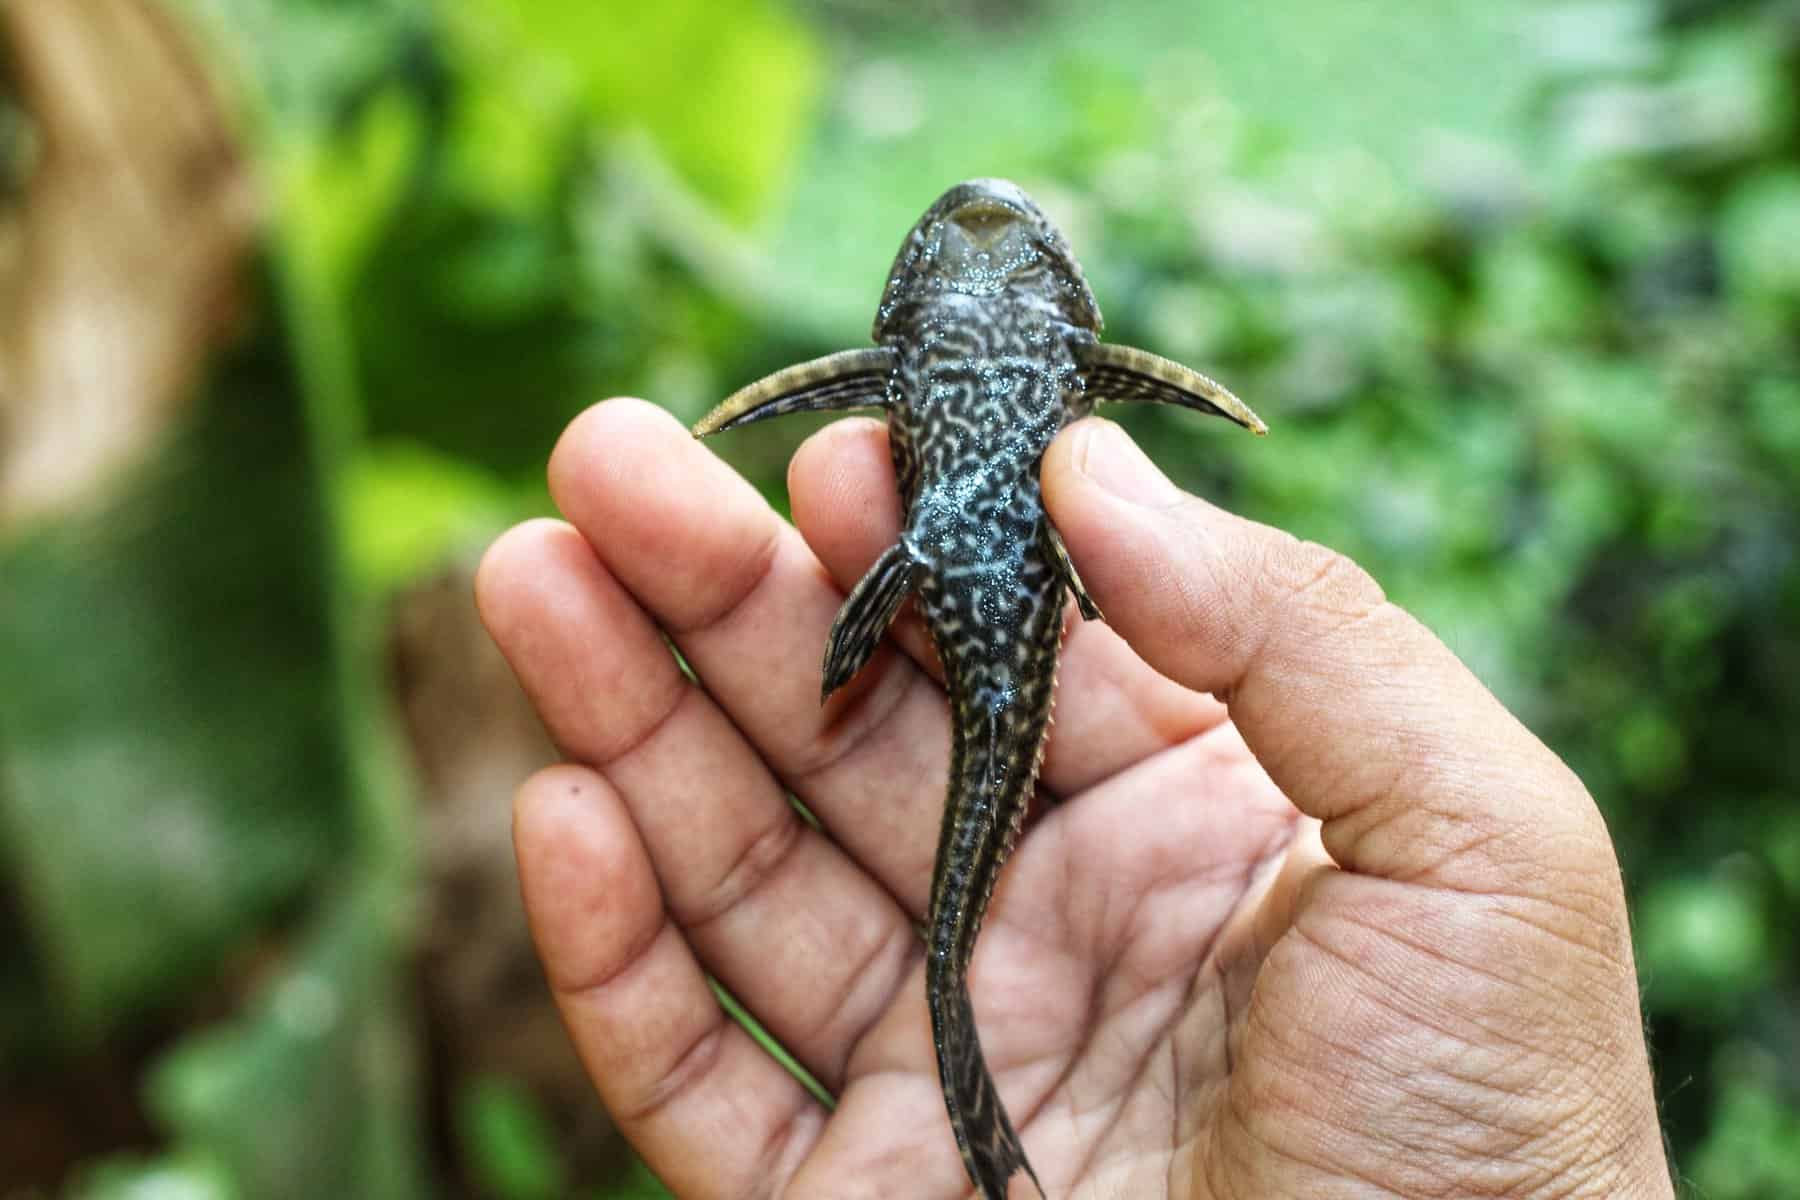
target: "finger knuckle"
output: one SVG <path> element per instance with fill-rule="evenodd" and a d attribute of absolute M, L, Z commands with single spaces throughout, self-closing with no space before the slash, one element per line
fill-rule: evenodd
<path fill-rule="evenodd" d="M 1293 539 L 1275 544 L 1263 573 L 1272 623 L 1295 622 L 1328 631 L 1365 622 L 1388 607 L 1384 591 L 1369 573 L 1349 557 L 1320 543 Z"/>
<path fill-rule="evenodd" d="M 784 810 L 768 827 L 746 839 L 736 855 L 713 884 L 680 903 L 677 918 L 684 929 L 693 930 L 713 923 L 735 910 L 787 867 L 803 842 L 804 827 L 792 813 Z"/>

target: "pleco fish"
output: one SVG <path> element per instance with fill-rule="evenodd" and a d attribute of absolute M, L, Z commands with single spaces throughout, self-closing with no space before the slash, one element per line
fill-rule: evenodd
<path fill-rule="evenodd" d="M 967 986 L 967 972 L 984 911 L 1032 797 L 1049 721 L 1067 588 L 1086 619 L 1101 618 L 1041 502 L 1039 460 L 1058 431 L 1105 399 L 1175 404 L 1226 417 L 1262 435 L 1267 426 L 1228 390 L 1192 370 L 1147 352 L 1100 342 L 1101 317 L 1090 289 L 1062 234 L 1018 186 L 1000 179 L 978 179 L 951 188 L 930 207 L 906 237 L 890 272 L 873 330 L 874 348 L 845 351 L 780 371 L 735 393 L 694 427 L 699 437 L 791 412 L 884 408 L 905 517 L 898 541 L 879 557 L 847 598 L 829 634 L 821 695 L 827 697 L 866 664 L 905 599 L 917 590 L 924 619 L 942 662 L 952 715 L 952 763 L 927 917 L 927 998 L 948 1118 L 970 1178 L 986 1200 L 1003 1200 L 1010 1177 L 1022 1168 L 1038 1183 L 984 1061 Z"/>

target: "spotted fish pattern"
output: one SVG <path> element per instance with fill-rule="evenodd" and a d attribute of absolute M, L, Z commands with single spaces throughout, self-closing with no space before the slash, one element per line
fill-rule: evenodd
<path fill-rule="evenodd" d="M 867 663 L 904 601 L 914 594 L 943 666 L 951 714 L 951 768 L 926 921 L 926 995 L 949 1124 L 970 1179 L 983 1200 L 1004 1200 L 1010 1179 L 1022 1170 L 1043 1193 L 983 1056 L 966 979 L 983 915 L 1032 800 L 1050 719 L 1066 595 L 1072 592 L 1084 617 L 1100 617 L 1041 501 L 1039 460 L 1059 430 L 1102 399 L 1172 403 L 1224 416 L 1262 434 L 1265 425 L 1240 401 L 1211 379 L 1145 351 L 1100 342 L 1101 316 L 1084 276 L 1060 232 L 1016 184 L 991 179 L 963 182 L 937 199 L 908 234 L 893 264 L 874 326 L 875 348 L 840 352 L 769 376 L 731 396 L 694 428 L 698 437 L 790 412 L 876 407 L 887 413 L 892 454 L 905 511 L 901 534 L 850 593 L 828 638 L 821 691 L 826 698 Z"/>

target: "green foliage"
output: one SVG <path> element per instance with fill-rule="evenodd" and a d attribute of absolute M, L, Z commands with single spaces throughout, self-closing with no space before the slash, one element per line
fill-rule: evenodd
<path fill-rule="evenodd" d="M 1769 932 L 1756 890 L 1748 880 L 1680 880 L 1660 881 L 1646 888 L 1639 905 L 1638 952 L 1642 976 L 1663 1005 L 1678 1004 L 1725 1018 L 1736 1017 L 1739 1003 L 1766 981 L 1761 977 L 1769 968 Z M 1667 737 L 1674 731 L 1659 728 L 1652 736 Z M 1662 784 L 1663 775 L 1651 780 Z"/>
<path fill-rule="evenodd" d="M 1800 168 L 1785 165 L 1760 171 L 1735 186 L 1721 215 L 1719 230 L 1720 250 L 1727 280 L 1743 302 L 1756 308 L 1789 309 L 1800 299 Z"/>
<path fill-rule="evenodd" d="M 186 1144 L 205 1147 L 227 1168 L 238 1196 L 282 1200 L 364 1194 L 401 1200 L 423 1194 L 420 1164 L 416 1156 L 414 1053 L 403 1013 L 403 997 L 392 970 L 405 912 L 400 896 L 385 881 L 362 879 L 322 905 L 297 955 L 250 1010 L 228 1023 L 191 1037 L 157 1065 L 146 1086 L 149 1105 L 161 1122 Z"/>
<path fill-rule="evenodd" d="M 342 482 L 349 567 L 356 584 L 372 593 L 386 594 L 427 576 L 444 562 L 478 551 L 495 528 L 530 510 L 493 473 L 475 464 L 407 443 L 372 442 L 347 464 Z"/>
<path fill-rule="evenodd" d="M 503 1078 L 481 1077 L 470 1082 L 457 1099 L 456 1125 L 459 1141 L 473 1163 L 473 1174 L 482 1191 L 505 1200 L 549 1200 L 567 1193 L 564 1167 L 548 1124 L 527 1091 Z"/>
<path fill-rule="evenodd" d="M 1800 1180 L 1800 1116 L 1780 1079 L 1780 1067 L 1766 1056 L 1741 1045 L 1727 1046 L 1717 1055 L 1716 1073 L 1721 1082 L 1715 1131 L 1693 1158 L 1690 1174 L 1694 1192 L 1711 1200 L 1750 1200 L 1791 1195 L 1796 1180 Z"/>
<path fill-rule="evenodd" d="M 117 1159 L 96 1164 L 84 1171 L 66 1192 L 70 1200 L 233 1200 L 238 1195 L 222 1168 L 203 1159 L 188 1157 L 140 1161 Z"/>
<path fill-rule="evenodd" d="M 486 5 L 463 0 L 447 7 L 460 52 L 472 58 L 470 76 L 503 85 L 529 82 L 530 91 L 566 94 L 603 128 L 642 127 L 702 194 L 739 218 L 754 215 L 793 156 L 819 72 L 810 32 L 783 9 L 760 0 L 732 5 L 728 20 L 712 0 L 678 0 L 657 4 L 601 5 L 572 0 L 504 0 Z"/>

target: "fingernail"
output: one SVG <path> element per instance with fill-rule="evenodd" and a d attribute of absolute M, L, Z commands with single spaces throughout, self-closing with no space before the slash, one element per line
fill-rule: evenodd
<path fill-rule="evenodd" d="M 1180 493 L 1121 427 L 1110 421 L 1095 419 L 1084 421 L 1074 432 L 1080 439 L 1071 458 L 1077 471 L 1108 492 L 1130 503 L 1147 506 L 1164 506 Z"/>

